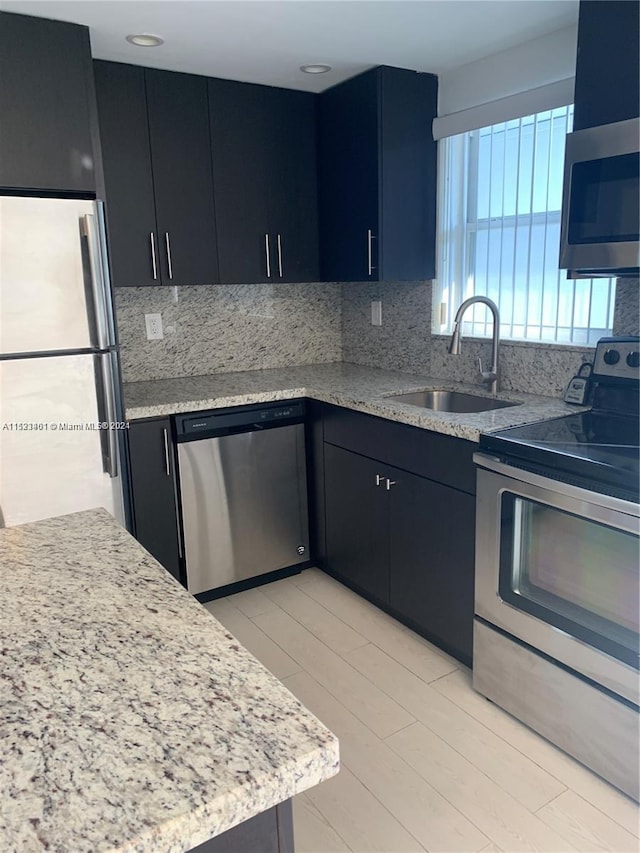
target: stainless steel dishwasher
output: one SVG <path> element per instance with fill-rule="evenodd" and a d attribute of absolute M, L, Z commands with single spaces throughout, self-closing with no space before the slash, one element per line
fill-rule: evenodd
<path fill-rule="evenodd" d="M 309 534 L 303 400 L 290 403 L 212 411 L 176 417 L 176 432 L 187 588 L 194 594 L 205 593 L 267 573 L 305 563 L 309 557 Z"/>

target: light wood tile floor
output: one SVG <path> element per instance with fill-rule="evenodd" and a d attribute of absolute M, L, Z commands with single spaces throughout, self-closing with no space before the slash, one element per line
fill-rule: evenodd
<path fill-rule="evenodd" d="M 478 851 L 562 853 L 566 851 L 608 851 L 634 853 L 640 851 L 640 813 L 635 803 L 471 689 L 470 671 L 372 605 L 320 571 L 312 569 L 290 578 L 208 603 L 206 608 L 340 738 L 341 771 L 338 776 L 296 798 L 293 805 L 297 853 L 393 853 Z"/>

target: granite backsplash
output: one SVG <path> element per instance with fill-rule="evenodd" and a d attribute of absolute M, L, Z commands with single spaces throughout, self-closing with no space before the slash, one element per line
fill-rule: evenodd
<path fill-rule="evenodd" d="M 431 335 L 431 282 L 365 282 L 361 283 L 324 283 L 199 286 L 174 288 L 116 288 L 116 303 L 124 380 L 131 381 L 343 361 L 361 365 L 426 374 L 446 380 L 475 382 L 478 357 L 490 364 L 491 342 L 465 338 L 460 357 L 447 354 L 448 338 Z M 500 358 L 503 389 L 558 397 L 583 361 L 592 360 L 593 348 L 502 341 Z M 613 334 L 639 334 L 640 319 L 638 299 L 640 287 L 638 279 L 618 279 Z M 144 314 L 161 312 L 165 337 L 159 341 L 146 341 Z M 382 300 L 382 326 L 371 325 L 371 300 Z"/>
<path fill-rule="evenodd" d="M 341 306 L 341 287 L 336 284 L 306 284 L 302 284 L 115 288 L 115 299 L 124 381 L 133 381 L 342 361 Z M 146 341 L 144 313 L 162 313 L 164 336 L 162 340 Z"/>

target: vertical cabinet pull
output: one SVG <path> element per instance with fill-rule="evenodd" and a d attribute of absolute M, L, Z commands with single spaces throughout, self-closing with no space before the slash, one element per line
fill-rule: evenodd
<path fill-rule="evenodd" d="M 153 279 L 157 280 L 158 277 L 157 272 L 157 260 L 156 255 L 155 236 L 153 232 L 150 232 L 150 236 L 151 256 L 152 263 Z"/>
<path fill-rule="evenodd" d="M 382 482 L 385 478 L 384 475 L 378 475 L 380 474 L 376 475 L 376 486 L 380 486 Z"/>
<path fill-rule="evenodd" d="M 373 260 L 372 243 L 375 238 L 373 234 L 371 229 L 368 229 L 367 234 L 367 251 L 368 271 L 368 275 L 372 275 L 374 269 Z"/>
<path fill-rule="evenodd" d="M 269 243 L 269 235 L 265 233 L 265 245 L 266 267 L 266 274 L 267 278 L 271 278 L 270 248 Z"/>
<path fill-rule="evenodd" d="M 173 279 L 172 267 L 172 263 L 169 232 L 165 232 L 165 244 L 166 248 L 167 260 L 169 279 Z"/>
<path fill-rule="evenodd" d="M 171 476 L 170 453 L 168 432 L 166 428 L 162 429 L 163 436 L 164 456 L 165 472 L 166 476 Z"/>
<path fill-rule="evenodd" d="M 393 481 L 387 478 L 386 481 L 386 490 L 388 491 L 390 490 L 392 486 L 396 484 L 396 481 Z"/>
<path fill-rule="evenodd" d="M 278 263 L 279 277 L 282 278 L 283 276 L 282 252 L 281 235 L 277 233 L 277 241 Z"/>

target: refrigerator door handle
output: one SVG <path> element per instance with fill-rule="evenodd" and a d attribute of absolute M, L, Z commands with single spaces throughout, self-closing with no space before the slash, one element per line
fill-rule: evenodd
<path fill-rule="evenodd" d="M 103 252 L 103 245 L 102 230 L 99 225 L 94 214 L 86 214 L 82 217 L 87 244 L 90 273 L 93 308 L 92 325 L 92 330 L 94 334 L 94 345 L 100 349 L 105 349 L 115 344 L 113 329 L 113 322 L 109 312 L 110 298 L 108 283 L 108 270 Z M 100 207 L 97 212 L 100 216 Z"/>
<path fill-rule="evenodd" d="M 101 441 L 103 458 L 103 470 L 112 478 L 116 478 L 118 474 L 118 449 L 116 425 L 116 408 L 114 392 L 114 379 L 112 359 L 114 357 L 112 353 L 101 353 L 94 356 L 97 361 L 97 374 L 98 380 L 97 394 L 100 437 Z"/>

